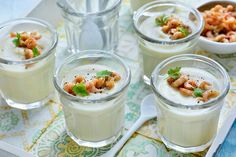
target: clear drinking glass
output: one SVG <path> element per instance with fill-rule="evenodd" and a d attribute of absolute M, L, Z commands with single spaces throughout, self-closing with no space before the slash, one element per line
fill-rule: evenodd
<path fill-rule="evenodd" d="M 53 85 L 53 75 L 55 59 L 55 48 L 58 40 L 56 31 L 50 24 L 44 21 L 32 18 L 20 18 L 22 19 L 17 19 L 6 22 L 0 25 L 0 38 L 1 42 L 6 44 L 1 45 L 0 54 L 0 88 L 2 96 L 6 100 L 7 104 L 13 107 L 21 109 L 30 109 L 39 107 L 45 104 L 48 100 L 49 96 L 54 90 Z M 8 54 L 2 52 L 11 51 L 17 51 L 9 36 L 11 32 L 22 32 L 24 31 L 28 32 L 37 31 L 42 35 L 41 42 L 48 46 L 43 48 L 42 54 L 34 58 L 25 60 L 20 60 L 13 57 L 9 57 Z"/>
<path fill-rule="evenodd" d="M 59 94 L 60 100 L 63 105 L 63 109 L 65 117 L 66 127 L 68 135 L 76 142 L 81 146 L 96 147 L 101 147 L 107 145 L 116 141 L 120 136 L 122 132 L 124 122 L 125 102 L 126 98 L 127 88 L 130 82 L 131 77 L 130 71 L 126 65 L 122 62 L 120 58 L 115 55 L 103 51 L 95 50 L 89 51 L 82 51 L 67 58 L 64 62 L 56 71 L 54 78 L 54 84 Z M 121 77 L 121 82 L 114 92 L 107 95 L 96 97 L 84 97 L 74 96 L 64 91 L 63 86 L 64 85 L 66 76 L 70 76 L 71 71 L 85 65 L 104 66 L 109 66 L 109 68 L 114 69 Z"/>
<path fill-rule="evenodd" d="M 158 132 L 161 139 L 167 147 L 171 148 L 184 153 L 203 151 L 205 149 L 210 145 L 217 132 L 218 122 L 220 114 L 221 109 L 224 102 L 225 97 L 229 90 L 230 86 L 230 82 L 228 74 L 225 70 L 220 64 L 213 60 L 209 58 L 203 56 L 197 55 L 186 54 L 184 55 L 177 55 L 173 57 L 167 59 L 160 63 L 155 69 L 152 74 L 151 81 L 151 85 L 156 97 L 156 103 L 157 109 L 161 112 L 158 116 L 157 121 Z M 220 94 L 218 97 L 207 102 L 200 104 L 186 104 L 176 103 L 174 99 L 170 100 L 162 95 L 161 92 L 162 89 L 157 87 L 160 85 L 160 79 L 167 75 L 167 70 L 174 67 L 182 67 L 195 68 L 203 70 L 211 74 L 218 82 Z"/>
<path fill-rule="evenodd" d="M 130 0 L 130 4 L 133 12 L 137 11 L 139 8 L 148 3 L 153 1 L 155 0 Z"/>
<path fill-rule="evenodd" d="M 57 3 L 61 11 L 64 21 L 66 35 L 68 47 L 68 50 L 73 53 L 77 51 L 94 49 L 98 50 L 115 51 L 118 45 L 118 23 L 119 13 L 121 2 L 121 0 L 58 0 Z"/>
<path fill-rule="evenodd" d="M 139 46 L 139 51 L 143 57 L 143 64 L 144 76 L 143 76 L 145 83 L 150 84 L 150 76 L 156 65 L 165 59 L 174 55 L 193 52 L 196 45 L 201 32 L 203 28 L 203 19 L 200 13 L 195 9 L 185 4 L 180 2 L 168 1 L 155 1 L 146 4 L 137 10 L 133 17 L 134 27 L 138 38 Z M 156 27 L 155 21 L 155 17 L 163 15 L 172 16 L 181 18 L 185 20 L 186 24 L 192 26 L 192 33 L 188 36 L 184 38 L 176 40 L 169 40 L 158 38 L 153 35 L 157 33 L 156 29 L 152 32 L 146 29 L 143 24 L 149 20 L 153 20 L 153 23 L 149 23 L 144 25 L 152 25 L 152 27 Z"/>

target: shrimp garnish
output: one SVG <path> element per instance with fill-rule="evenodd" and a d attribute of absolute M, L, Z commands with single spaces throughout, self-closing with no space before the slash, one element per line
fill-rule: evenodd
<path fill-rule="evenodd" d="M 73 91 L 74 90 L 72 90 L 75 85 L 76 84 L 72 83 L 66 82 L 64 85 L 63 89 L 70 94 L 75 95 Z"/>
<path fill-rule="evenodd" d="M 34 57 L 33 52 L 31 49 L 26 49 L 28 48 L 24 49 L 24 55 L 25 59 L 30 59 Z"/>
<path fill-rule="evenodd" d="M 32 49 L 37 46 L 36 40 L 33 38 L 27 38 L 29 39 L 25 40 L 25 44 L 28 49 Z"/>
<path fill-rule="evenodd" d="M 215 90 L 209 90 L 205 91 L 202 95 L 203 101 L 205 102 L 209 100 L 210 98 L 214 98 L 218 96 L 219 94 L 219 92 Z"/>
<path fill-rule="evenodd" d="M 197 88 L 197 83 L 193 80 L 189 80 L 184 83 L 184 88 L 191 90 L 194 90 L 192 89 Z"/>
<path fill-rule="evenodd" d="M 106 84 L 106 88 L 110 90 L 111 89 L 113 88 L 115 83 L 114 80 L 109 80 L 111 81 L 107 81 Z"/>
<path fill-rule="evenodd" d="M 38 32 L 31 32 L 30 35 L 30 37 L 35 38 L 33 39 L 39 40 L 41 38 L 41 34 Z"/>
<path fill-rule="evenodd" d="M 105 85 L 105 78 L 103 77 L 99 78 L 98 78 L 93 81 L 95 86 L 95 87 L 99 89 L 99 88 L 103 88 Z"/>
<path fill-rule="evenodd" d="M 167 79 L 168 84 L 170 85 L 176 80 L 174 78 L 170 77 Z"/>
<path fill-rule="evenodd" d="M 208 82 L 204 81 L 200 83 L 202 84 L 199 85 L 199 88 L 205 90 L 209 90 L 211 87 L 212 85 Z"/>
<path fill-rule="evenodd" d="M 86 86 L 85 84 L 86 88 L 86 90 L 90 93 L 94 93 L 99 91 L 95 86 L 93 82 L 86 82 Z"/>
<path fill-rule="evenodd" d="M 119 81 L 121 78 L 122 77 L 118 74 L 114 72 L 112 72 L 112 77 L 114 77 L 114 81 Z"/>
<path fill-rule="evenodd" d="M 183 88 L 179 88 L 180 93 L 185 96 L 192 96 L 193 95 L 193 91 L 188 89 Z"/>
<path fill-rule="evenodd" d="M 78 76 L 75 76 L 74 82 L 77 83 L 85 82 L 85 77 L 80 75 L 76 75 Z"/>
<path fill-rule="evenodd" d="M 189 78 L 185 75 L 183 75 L 180 77 L 171 84 L 172 87 L 177 88 L 185 83 L 188 79 Z"/>

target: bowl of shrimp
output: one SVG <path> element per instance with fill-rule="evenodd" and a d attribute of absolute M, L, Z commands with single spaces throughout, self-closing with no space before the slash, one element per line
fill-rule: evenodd
<path fill-rule="evenodd" d="M 202 14 L 205 24 L 204 28 L 199 39 L 199 43 L 198 43 L 201 48 L 209 52 L 217 54 L 231 54 L 236 53 L 236 1 L 226 0 L 215 0 L 213 1 L 209 1 L 199 6 L 198 9 Z"/>

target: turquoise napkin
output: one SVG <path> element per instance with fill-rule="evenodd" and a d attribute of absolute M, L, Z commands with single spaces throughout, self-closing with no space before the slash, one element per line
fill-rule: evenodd
<path fill-rule="evenodd" d="M 221 145 L 216 153 L 215 157 L 236 157 L 236 120 L 235 120 L 232 127 L 231 128 L 225 140 L 222 145 Z"/>

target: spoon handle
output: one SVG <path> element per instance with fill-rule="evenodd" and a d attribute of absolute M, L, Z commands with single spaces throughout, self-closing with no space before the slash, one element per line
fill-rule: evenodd
<path fill-rule="evenodd" d="M 127 132 L 118 142 L 119 143 L 116 143 L 114 147 L 106 153 L 101 156 L 104 157 L 114 157 L 118 151 L 119 151 L 126 142 L 132 135 L 135 131 L 139 129 L 146 120 L 147 122 L 147 118 L 143 117 L 140 117 Z"/>

